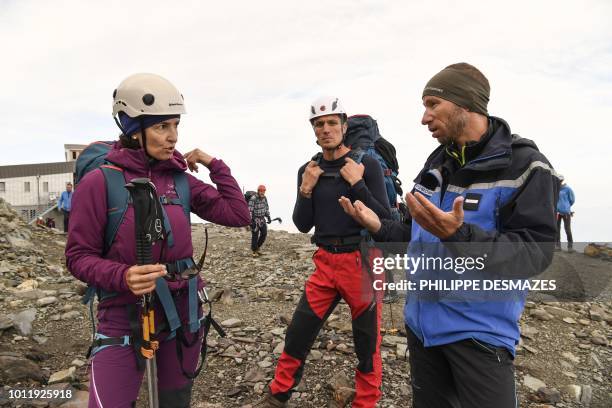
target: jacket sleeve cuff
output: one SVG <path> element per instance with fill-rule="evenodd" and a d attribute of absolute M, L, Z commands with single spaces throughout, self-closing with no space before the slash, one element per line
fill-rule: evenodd
<path fill-rule="evenodd" d="M 360 197 L 365 198 L 363 193 L 364 191 L 367 187 L 363 178 L 356 183 L 352 186 L 351 185 L 350 190 L 358 197 Z"/>
<path fill-rule="evenodd" d="M 382 242 L 387 241 L 387 236 L 389 233 L 390 225 L 390 221 L 392 220 L 385 219 L 381 219 L 380 222 L 381 222 L 381 226 L 379 230 L 377 232 L 371 233 L 372 237 L 375 241 Z"/>
<path fill-rule="evenodd" d="M 441 239 L 442 242 L 470 242 L 472 233 L 471 229 L 469 224 L 463 223 L 452 235 L 444 239 Z"/>
<path fill-rule="evenodd" d="M 126 265 L 124 268 L 119 271 L 120 277 L 121 277 L 119 285 L 119 292 L 130 292 L 129 286 L 127 285 L 126 276 L 127 272 L 130 267 Z"/>
<path fill-rule="evenodd" d="M 222 160 L 215 158 L 213 158 L 208 166 L 209 171 L 212 172 L 219 170 L 219 168 L 221 168 L 225 167 L 223 162 L 222 161 Z M 221 167 L 218 166 L 221 165 Z"/>

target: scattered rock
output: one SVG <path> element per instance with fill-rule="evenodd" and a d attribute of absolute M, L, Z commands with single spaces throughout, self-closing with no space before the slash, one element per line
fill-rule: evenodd
<path fill-rule="evenodd" d="M 582 388 L 578 385 L 573 384 L 571 385 L 567 385 L 562 387 L 561 389 L 561 393 L 566 396 L 572 401 L 575 402 L 580 402 L 580 398 L 582 393 Z"/>
<path fill-rule="evenodd" d="M 403 344 L 407 344 L 407 340 L 406 337 L 395 336 L 389 335 L 385 335 L 382 339 L 382 345 L 384 346 L 393 347 L 397 344 L 399 343 Z"/>
<path fill-rule="evenodd" d="M 592 337 L 591 338 L 591 342 L 594 344 L 607 347 L 609 343 L 607 339 L 602 335 L 596 335 Z"/>
<path fill-rule="evenodd" d="M 3 330 L 9 329 L 9 328 L 13 327 L 14 322 L 13 321 L 13 315 L 0 315 L 0 331 Z"/>
<path fill-rule="evenodd" d="M 264 371 L 257 367 L 254 367 L 247 372 L 244 379 L 246 382 L 255 383 L 264 381 L 266 377 L 266 375 Z"/>
<path fill-rule="evenodd" d="M 582 391 L 580 399 L 580 403 L 587 408 L 590 404 L 592 399 L 592 390 L 591 386 L 587 385 L 586 385 L 582 387 Z"/>
<path fill-rule="evenodd" d="M 537 378 L 533 377 L 529 375 L 525 375 L 523 381 L 524 386 L 528 388 L 532 391 L 537 392 L 540 388 L 544 388 L 547 386 L 544 382 Z"/>
<path fill-rule="evenodd" d="M 273 363 L 270 361 L 262 361 L 257 363 L 259 367 L 264 368 L 268 368 L 273 366 Z"/>
<path fill-rule="evenodd" d="M 538 330 L 535 328 L 530 326 L 524 325 L 522 326 L 521 327 L 521 336 L 522 336 L 529 339 L 534 339 L 534 337 L 538 334 Z"/>
<path fill-rule="evenodd" d="M 60 408 L 87 408 L 89 399 L 89 392 L 77 390 L 74 394 L 73 398 L 64 404 L 60 405 Z"/>
<path fill-rule="evenodd" d="M 554 316 L 561 319 L 568 318 L 576 319 L 580 317 L 579 316 L 578 313 L 565 309 L 559 307 L 551 306 L 544 306 L 545 311 Z"/>
<path fill-rule="evenodd" d="M 49 384 L 52 384 L 66 382 L 70 382 L 75 380 L 75 371 L 76 371 L 75 367 L 70 367 L 69 369 L 63 370 L 55 373 L 51 375 L 48 381 Z"/>
<path fill-rule="evenodd" d="M 569 352 L 564 352 L 560 355 L 566 359 L 574 363 L 575 364 L 579 364 L 580 362 L 580 358 Z"/>
<path fill-rule="evenodd" d="M 311 350 L 311 351 L 308 357 L 309 360 L 315 360 L 313 361 L 319 360 L 323 357 L 323 353 L 317 350 Z"/>
<path fill-rule="evenodd" d="M 540 309 L 532 309 L 530 313 L 531 316 L 543 321 L 553 320 L 554 316 L 544 310 Z"/>
<path fill-rule="evenodd" d="M 242 325 L 242 320 L 235 318 L 230 318 L 232 319 L 228 319 L 221 322 L 221 325 L 227 328 L 233 328 L 238 327 Z"/>
<path fill-rule="evenodd" d="M 15 315 L 13 319 L 13 323 L 15 327 L 23 336 L 27 336 L 31 334 L 32 328 L 32 324 L 35 319 L 37 313 L 36 309 L 27 309 Z"/>
<path fill-rule="evenodd" d="M 0 354 L 0 384 L 12 384 L 23 381 L 32 380 L 42 384 L 46 381 L 46 377 L 37 364 L 23 357 L 16 353 L 5 352 Z"/>
<path fill-rule="evenodd" d="M 45 297 L 38 299 L 36 303 L 37 303 L 38 306 L 47 306 L 58 302 L 58 300 L 57 298 L 53 296 L 48 296 L 50 297 Z"/>
<path fill-rule="evenodd" d="M 396 356 L 400 359 L 404 360 L 407 359 L 408 353 L 408 346 L 405 344 L 398 343 L 397 345 L 396 343 Z"/>
<path fill-rule="evenodd" d="M 282 342 L 278 343 L 274 349 L 273 352 L 274 355 L 279 356 L 281 355 L 284 349 L 285 343 L 283 340 Z"/>
<path fill-rule="evenodd" d="M 537 394 L 539 398 L 540 398 L 542 402 L 552 403 L 556 403 L 561 401 L 561 395 L 559 391 L 553 388 L 542 387 L 537 390 Z"/>

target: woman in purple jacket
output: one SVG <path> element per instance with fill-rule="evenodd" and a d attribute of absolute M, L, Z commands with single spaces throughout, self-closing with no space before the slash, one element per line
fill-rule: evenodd
<path fill-rule="evenodd" d="M 114 102 L 113 115 L 123 133 L 106 158 L 112 168 L 122 173 L 126 182 L 136 178 L 149 178 L 155 186 L 158 196 L 165 198 L 164 207 L 167 224 L 166 238 L 153 246 L 152 257 L 155 264 L 136 266 L 135 231 L 133 207 L 129 205 L 110 246 L 105 248 L 105 230 L 108 218 L 105 175 L 101 169 L 92 170 L 79 183 L 73 198 L 69 238 L 66 247 L 67 267 L 75 277 L 97 289 L 100 300 L 97 314 L 98 326 L 93 347 L 90 370 L 90 407 L 127 407 L 135 404 L 143 377 L 143 359 L 139 357 L 138 344 L 142 337 L 139 318 L 141 295 L 156 292 L 160 301 L 154 303 L 156 328 L 165 328 L 158 337 L 159 347 L 156 353 L 159 399 L 159 407 L 187 407 L 190 403 L 193 380 L 189 378 L 196 368 L 200 354 L 203 332 L 198 319 L 202 314 L 200 305 L 190 300 L 192 288 L 188 280 L 179 278 L 182 271 L 194 266 L 190 223 L 179 200 L 175 181 L 178 174 L 186 178 L 190 194 L 189 209 L 201 218 L 221 225 L 237 227 L 249 225 L 250 217 L 248 207 L 236 181 L 225 163 L 198 149 L 182 155 L 175 150 L 180 116 L 185 112 L 182 94 L 167 79 L 151 74 L 135 74 L 125 79 L 113 93 Z M 187 169 L 198 172 L 198 163 L 206 167 L 216 188 L 186 173 Z M 169 304 L 163 304 L 159 286 L 169 288 Z M 177 332 L 185 342 L 177 348 Z M 178 331 L 171 331 L 168 327 L 179 325 Z M 204 286 L 197 276 L 197 288 Z"/>

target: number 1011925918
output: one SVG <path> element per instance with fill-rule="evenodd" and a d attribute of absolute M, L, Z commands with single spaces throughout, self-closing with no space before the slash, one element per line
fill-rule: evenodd
<path fill-rule="evenodd" d="M 52 389 L 8 389 L 8 395 L 9 399 L 68 399 L 72 398 L 73 394 L 73 390 L 71 389 L 64 390 Z"/>

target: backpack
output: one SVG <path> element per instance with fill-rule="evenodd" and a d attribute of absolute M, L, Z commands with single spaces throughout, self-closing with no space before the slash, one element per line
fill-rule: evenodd
<path fill-rule="evenodd" d="M 258 194 L 254 191 L 246 191 L 244 194 L 245 199 L 248 204 L 250 200 L 254 195 Z"/>
<path fill-rule="evenodd" d="M 98 141 L 90 144 L 83 150 L 76 161 L 74 177 L 76 188 L 84 176 L 91 171 L 100 168 L 105 178 L 108 216 L 104 237 L 104 255 L 109 251 L 128 207 L 129 193 L 124 187 L 126 183 L 122 169 L 106 159 L 116 142 L 104 142 Z M 174 176 L 175 188 L 178 198 L 174 199 L 168 199 L 164 196 L 159 197 L 162 205 L 175 204 L 180 204 L 189 222 L 190 222 L 190 191 L 186 174 L 182 172 L 176 172 Z M 168 235 L 168 245 L 172 247 L 174 243 L 169 222 L 164 211 L 164 227 Z"/>
<path fill-rule="evenodd" d="M 126 183 L 122 168 L 107 160 L 107 156 L 117 142 L 94 142 L 85 148 L 77 159 L 74 176 L 75 188 L 86 174 L 98 168 L 102 171 L 105 179 L 108 215 L 104 239 L 104 255 L 110 249 L 118 229 L 127 210 L 130 198 L 129 192 L 124 187 Z M 189 279 L 189 330 L 193 335 L 204 325 L 204 335 L 200 352 L 201 362 L 193 373 L 188 373 L 183 366 L 182 355 L 182 346 L 190 347 L 194 344 L 186 340 L 182 324 L 175 306 L 173 297 L 165 280 L 157 281 L 155 292 L 164 312 L 170 335 L 168 339 L 176 337 L 177 352 L 182 372 L 188 379 L 193 379 L 199 374 L 206 356 L 206 339 L 211 323 L 221 337 L 225 337 L 225 333 L 212 317 L 212 307 L 202 318 L 198 317 L 198 301 L 199 292 L 194 274 Z M 92 324 L 94 340 L 87 353 L 87 358 L 104 348 L 112 345 L 123 346 L 133 346 L 136 351 L 137 368 L 144 369 L 144 361 L 139 351 L 141 344 L 137 338 L 140 330 L 138 325 L 132 324 L 132 336 L 127 335 L 115 338 L 108 337 L 96 332 L 93 310 L 93 303 L 96 294 L 99 300 L 115 297 L 117 293 L 107 292 L 94 286 L 89 285 L 82 299 L 82 304 L 89 304 L 90 317 Z M 161 203 L 167 242 L 171 248 L 174 244 L 171 227 L 164 206 L 169 205 L 181 205 L 188 222 L 190 222 L 190 190 L 186 173 L 177 171 L 173 176 L 177 198 L 169 199 L 164 196 L 158 196 Z M 197 267 L 192 258 L 185 258 L 165 265 L 182 270 Z M 127 311 L 131 321 L 136 321 L 136 308 L 132 305 L 126 305 Z M 203 263 L 204 255 L 199 262 Z M 206 236 L 208 243 L 208 232 Z M 197 335 L 193 338 L 198 339 Z"/>
<path fill-rule="evenodd" d="M 355 115 L 348 118 L 348 129 L 346 135 L 345 145 L 353 149 L 362 149 L 365 153 L 378 160 L 383 170 L 385 184 L 390 208 L 397 209 L 397 194 L 401 198 L 403 194 L 401 186 L 401 182 L 398 177 L 399 167 L 395 147 L 388 141 L 381 136 L 378 127 L 377 122 L 370 115 Z"/>

